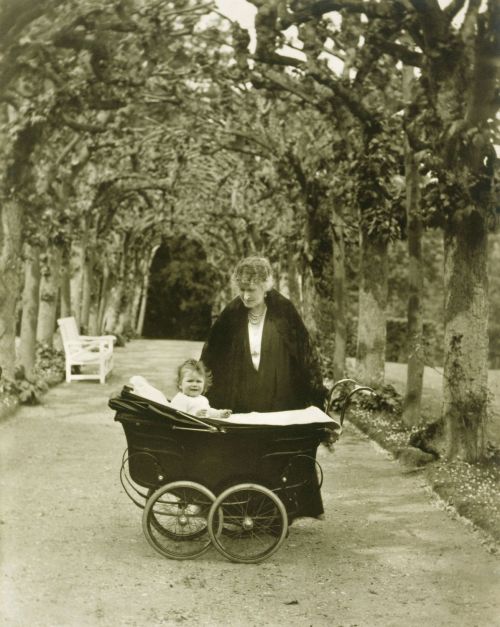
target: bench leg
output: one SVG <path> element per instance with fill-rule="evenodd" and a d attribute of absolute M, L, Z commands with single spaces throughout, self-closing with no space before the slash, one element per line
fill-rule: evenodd
<path fill-rule="evenodd" d="M 101 358 L 101 360 L 99 366 L 99 380 L 100 384 L 105 384 L 106 372 L 106 364 L 105 360 Z"/>

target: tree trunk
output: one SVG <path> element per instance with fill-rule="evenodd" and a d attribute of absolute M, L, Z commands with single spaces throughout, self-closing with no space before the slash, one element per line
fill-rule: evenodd
<path fill-rule="evenodd" d="M 317 307 L 317 301 L 316 290 L 312 273 L 308 265 L 304 263 L 304 267 L 302 275 L 302 314 L 303 320 L 308 330 L 311 334 L 315 335 L 317 331 L 317 326 L 315 314 Z"/>
<path fill-rule="evenodd" d="M 93 255 L 87 251 L 83 267 L 83 276 L 81 301 L 80 326 L 83 334 L 88 333 L 89 325 L 89 320 L 94 279 L 93 270 Z"/>
<path fill-rule="evenodd" d="M 108 302 L 109 292 L 109 271 L 106 260 L 102 268 L 102 276 L 100 289 L 98 310 L 97 321 L 97 326 L 99 334 L 103 333 L 104 325 L 104 317 Z"/>
<path fill-rule="evenodd" d="M 89 313 L 88 324 L 88 335 L 100 335 L 98 327 L 98 313 L 96 304 L 93 302 L 91 302 Z"/>
<path fill-rule="evenodd" d="M 13 200 L 6 200 L 0 210 L 0 355 L 0 366 L 3 370 L 3 375 L 13 379 L 16 359 L 15 341 L 16 327 L 16 304 L 20 288 L 20 275 L 19 271 L 21 262 L 19 254 L 21 247 L 21 234 L 23 214 L 23 208 Z"/>
<path fill-rule="evenodd" d="M 117 332 L 119 315 L 121 310 L 121 305 L 124 283 L 122 278 L 117 278 L 113 286 L 111 287 L 108 305 L 105 314 L 103 324 L 105 333 L 113 333 Z"/>
<path fill-rule="evenodd" d="M 344 377 L 346 368 L 347 330 L 347 322 L 346 318 L 347 300 L 345 258 L 344 225 L 341 217 L 335 211 L 333 215 L 332 234 L 333 262 L 333 302 L 334 326 L 333 379 L 336 381 Z"/>
<path fill-rule="evenodd" d="M 138 337 L 141 337 L 143 332 L 145 318 L 147 307 L 147 300 L 149 285 L 149 273 L 146 273 L 143 278 L 143 282 L 141 298 L 140 307 L 136 327 L 136 332 Z"/>
<path fill-rule="evenodd" d="M 129 296 L 124 303 L 122 298 L 122 304 L 117 323 L 117 333 L 121 335 L 126 335 L 128 330 L 130 330 L 131 326 L 131 319 L 132 301 Z"/>
<path fill-rule="evenodd" d="M 356 367 L 357 377 L 361 383 L 376 387 L 383 384 L 385 365 L 386 328 L 386 309 L 388 289 L 387 284 L 388 277 L 387 240 L 370 236 L 365 228 L 361 228 L 360 257 L 360 277 Z"/>
<path fill-rule="evenodd" d="M 299 284 L 297 263 L 291 246 L 287 251 L 286 256 L 281 260 L 278 275 L 279 273 L 279 281 L 275 281 L 275 288 L 282 294 L 293 302 L 299 310 L 301 298 Z"/>
<path fill-rule="evenodd" d="M 301 295 L 299 275 L 296 257 L 291 247 L 288 252 L 287 265 L 287 281 L 288 295 L 299 311 L 301 306 Z"/>
<path fill-rule="evenodd" d="M 131 328 L 135 334 L 136 331 L 141 302 L 142 292 L 141 277 L 137 276 L 133 290 L 133 294 L 130 311 L 130 317 L 129 321 Z"/>
<path fill-rule="evenodd" d="M 63 259 L 61 269 L 61 275 L 60 282 L 61 288 L 60 297 L 60 317 L 68 317 L 72 315 L 71 306 L 71 294 L 70 271 L 69 256 L 67 250 L 63 254 Z"/>
<path fill-rule="evenodd" d="M 62 252 L 59 247 L 52 245 L 47 252 L 46 265 L 42 269 L 42 274 L 40 286 L 40 299 L 37 332 L 37 340 L 42 343 L 52 346 L 54 333 L 56 328 L 56 320 L 60 282 L 60 277 Z"/>
<path fill-rule="evenodd" d="M 19 356 L 19 362 L 23 366 L 26 379 L 33 380 L 36 355 L 36 336 L 39 305 L 40 279 L 40 263 L 39 258 L 40 250 L 38 246 L 30 246 L 26 245 L 25 276 L 22 300 L 22 314 L 20 335 Z"/>
<path fill-rule="evenodd" d="M 4 162 L 4 169 L 0 194 L 3 204 L 0 204 L 0 363 L 4 376 L 13 378 L 15 369 L 16 355 L 15 339 L 16 331 L 16 307 L 20 291 L 20 276 L 21 262 L 20 253 L 22 246 L 22 232 L 24 213 L 23 204 L 15 199 L 19 190 L 25 191 L 31 183 L 31 165 L 30 157 L 40 137 L 43 125 L 36 122 L 13 134 L 16 136 L 13 145 L 9 146 L 10 139 L 5 132 L 0 135 L 3 156 L 9 156 Z M 0 126 L 4 129 L 14 128 L 18 118 L 18 112 L 11 108 L 3 107 L 0 113 Z"/>
<path fill-rule="evenodd" d="M 72 270 L 70 282 L 71 304 L 71 313 L 75 318 L 80 329 L 83 287 L 87 237 L 84 230 L 81 241 L 72 243 L 71 252 L 71 266 Z M 85 230 L 87 225 L 83 225 Z"/>
<path fill-rule="evenodd" d="M 134 281 L 129 272 L 128 275 L 122 279 L 121 284 L 122 284 L 120 301 L 118 311 L 118 315 L 115 328 L 117 333 L 124 336 L 128 328 L 130 328 L 130 316 L 132 305 L 132 295 L 130 292 L 130 288 L 126 289 L 124 285 L 133 285 Z"/>
<path fill-rule="evenodd" d="M 102 284 L 102 278 L 98 272 L 93 262 L 90 286 L 90 298 L 87 324 L 88 334 L 91 335 L 98 335 L 98 323 L 99 307 Z"/>
<path fill-rule="evenodd" d="M 99 321 L 100 306 L 103 289 L 103 279 L 96 276 L 94 276 L 90 288 L 90 297 L 87 327 L 87 335 L 100 335 L 101 333 Z"/>
<path fill-rule="evenodd" d="M 488 320 L 487 226 L 485 217 L 477 210 L 472 209 L 458 224 L 448 224 L 445 230 L 445 349 L 443 399 L 443 415 L 447 440 L 447 457 L 460 458 L 470 462 L 478 461 L 484 453 L 488 390 L 488 372 L 487 368 L 488 338 L 487 334 Z"/>
<path fill-rule="evenodd" d="M 160 246 L 158 245 L 154 245 L 147 258 L 147 262 L 143 270 L 143 280 L 141 302 L 135 331 L 140 338 L 143 332 L 145 317 L 147 309 L 147 302 L 149 287 L 151 267 L 156 253 Z"/>
<path fill-rule="evenodd" d="M 407 335 L 408 358 L 406 387 L 403 405 L 403 420 L 409 427 L 418 424 L 421 419 L 421 405 L 425 357 L 423 347 L 423 315 L 422 310 L 423 280 L 422 237 L 423 228 L 420 213 L 420 194 L 418 166 L 412 150 L 406 140 L 405 145 L 406 210 L 407 215 L 409 268 L 408 276 Z"/>

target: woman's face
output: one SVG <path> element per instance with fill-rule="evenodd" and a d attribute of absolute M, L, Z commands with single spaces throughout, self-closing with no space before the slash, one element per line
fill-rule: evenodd
<path fill-rule="evenodd" d="M 262 284 L 239 284 L 239 294 L 245 306 L 250 309 L 257 307 L 264 303 L 266 291 Z"/>

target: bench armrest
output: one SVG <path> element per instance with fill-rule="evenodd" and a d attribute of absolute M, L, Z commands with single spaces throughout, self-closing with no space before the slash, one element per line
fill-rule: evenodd
<path fill-rule="evenodd" d="M 104 351 L 108 351 L 113 350 L 113 341 L 109 339 L 103 337 L 93 340 L 70 340 L 65 343 L 65 347 L 69 350 L 90 350 L 94 349 L 94 352 Z"/>
<path fill-rule="evenodd" d="M 79 338 L 83 340 L 100 340 L 102 339 L 116 341 L 116 336 L 112 335 L 92 336 L 84 335 L 80 335 Z"/>

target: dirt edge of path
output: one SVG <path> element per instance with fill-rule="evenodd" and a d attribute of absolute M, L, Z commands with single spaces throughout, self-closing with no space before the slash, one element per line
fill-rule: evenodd
<path fill-rule="evenodd" d="M 496 537 L 495 528 L 487 524 L 480 525 L 472 519 L 460 513 L 453 503 L 446 499 L 434 485 L 426 464 L 419 466 L 404 460 L 413 459 L 413 456 L 406 457 L 400 454 L 401 446 L 391 446 L 379 438 L 373 437 L 362 421 L 357 421 L 354 412 L 346 420 L 352 428 L 369 439 L 372 445 L 400 464 L 403 473 L 419 474 L 426 482 L 426 491 L 436 507 L 444 511 L 454 519 L 459 522 L 473 534 L 490 554 L 500 554 L 500 538 Z M 410 450 L 414 447 L 406 447 Z"/>

